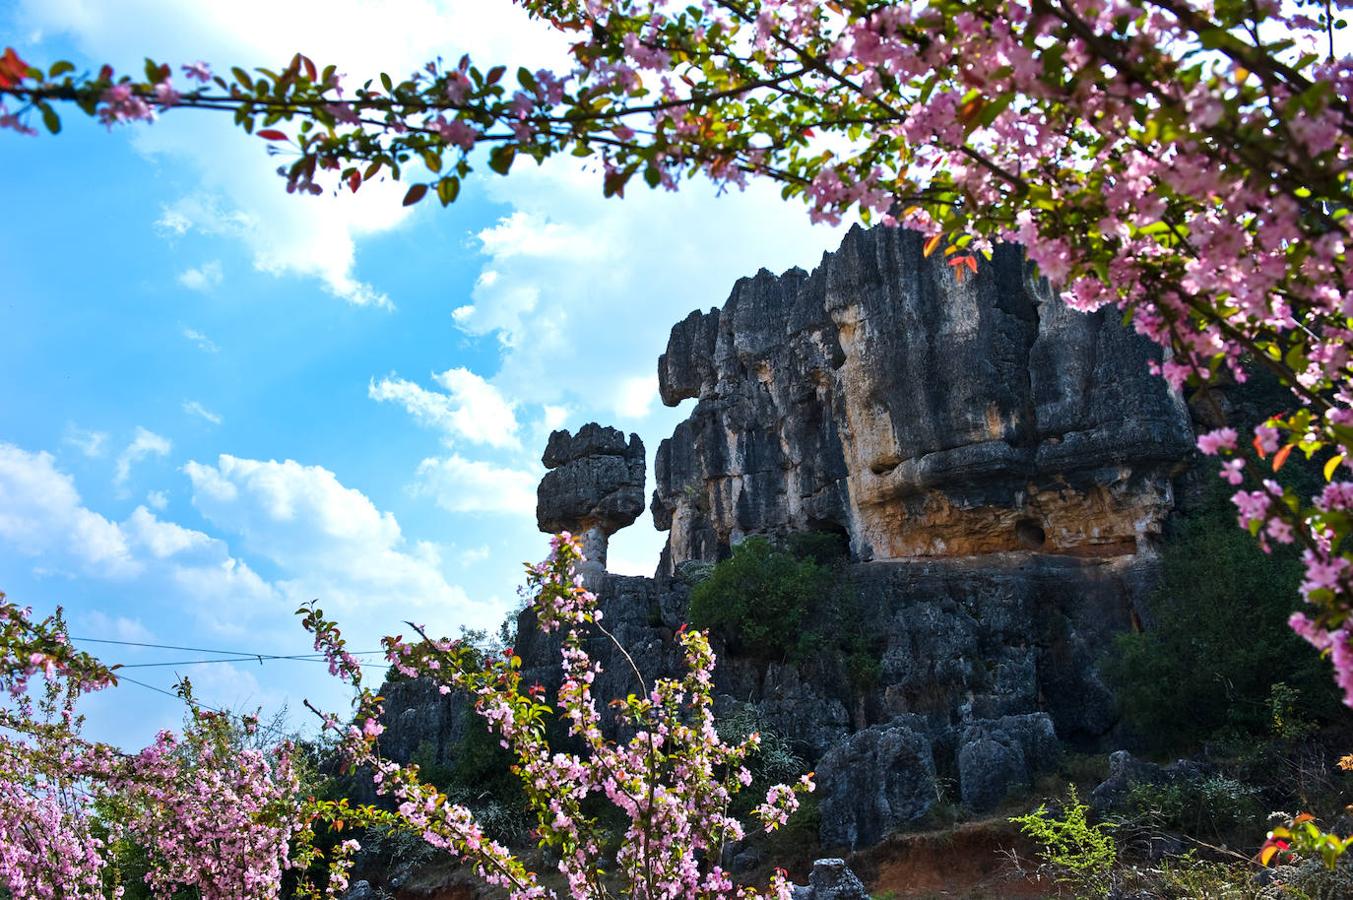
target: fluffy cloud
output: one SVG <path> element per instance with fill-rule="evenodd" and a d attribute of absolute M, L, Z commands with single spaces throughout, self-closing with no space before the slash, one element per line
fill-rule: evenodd
<path fill-rule="evenodd" d="M 97 458 L 103 455 L 108 434 L 101 432 L 79 428 L 73 424 L 68 424 L 62 441 L 74 447 L 87 457 L 92 458 Z"/>
<path fill-rule="evenodd" d="M 23 555 L 68 565 L 73 569 L 98 576 L 124 578 L 138 574 L 142 569 L 125 534 L 117 524 L 84 507 L 72 478 L 55 467 L 54 458 L 46 452 L 32 453 L 10 444 L 0 443 L 0 538 Z"/>
<path fill-rule="evenodd" d="M 377 401 L 399 403 L 423 425 L 440 430 L 449 444 L 461 439 L 501 449 L 520 448 L 513 404 L 506 399 L 498 389 L 466 368 L 454 368 L 433 376 L 434 380 L 445 389 L 444 393 L 425 389 L 414 383 L 395 376 L 389 376 L 369 384 L 369 396 Z"/>
<path fill-rule="evenodd" d="M 539 470 L 521 470 L 481 461 L 469 460 L 454 453 L 451 457 L 426 459 L 418 466 L 415 489 L 418 494 L 432 498 L 444 510 L 461 513 L 501 513 L 523 516 L 534 516 L 536 501 L 536 488 L 540 478 Z"/>
<path fill-rule="evenodd" d="M 183 468 L 194 488 L 193 503 L 212 524 L 239 538 L 244 551 L 270 561 L 279 570 L 278 589 L 295 601 L 318 597 L 341 610 L 357 612 L 418 608 L 447 622 L 491 623 L 498 611 L 470 606 L 463 590 L 445 580 L 439 549 L 428 543 L 407 541 L 392 513 L 380 511 L 362 492 L 342 485 L 330 470 L 293 461 L 260 461 L 221 455 L 214 466 L 191 461 Z"/>
<path fill-rule="evenodd" d="M 172 450 L 172 444 L 168 439 L 138 425 L 133 439 L 117 458 L 115 469 L 114 484 L 120 487 L 124 486 L 129 479 L 132 467 L 139 462 L 151 456 L 165 457 Z"/>
<path fill-rule="evenodd" d="M 223 279 L 223 271 L 219 261 L 210 261 L 199 267 L 191 267 L 182 272 L 178 277 L 179 284 L 188 289 L 201 292 L 209 291 L 220 285 Z"/>
<path fill-rule="evenodd" d="M 201 332 L 194 329 L 186 327 L 182 329 L 182 333 L 185 338 L 195 344 L 199 349 L 209 353 L 215 353 L 219 352 L 219 347 L 206 335 Z"/>

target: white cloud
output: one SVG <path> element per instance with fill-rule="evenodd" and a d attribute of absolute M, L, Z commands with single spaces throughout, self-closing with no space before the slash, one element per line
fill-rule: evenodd
<path fill-rule="evenodd" d="M 138 425 L 133 439 L 118 457 L 115 468 L 114 484 L 120 487 L 125 485 L 129 478 L 132 467 L 137 463 L 151 456 L 165 457 L 172 450 L 172 443 L 167 439 Z"/>
<path fill-rule="evenodd" d="M 84 507 L 72 478 L 56 469 L 53 456 L 44 452 L 32 453 L 10 444 L 0 443 L 0 538 L 27 557 L 45 557 L 56 563 L 67 562 L 75 569 L 103 577 L 127 577 L 139 573 L 142 565 L 134 558 L 129 542 L 118 525 Z"/>
<path fill-rule="evenodd" d="M 101 457 L 105 451 L 105 444 L 108 437 L 107 433 L 79 428 L 73 424 L 68 424 L 63 437 L 63 442 L 75 447 L 85 456 L 91 458 Z"/>
<path fill-rule="evenodd" d="M 647 416 L 658 396 L 658 387 L 656 373 L 618 379 L 612 400 L 612 409 L 618 417 L 637 419 Z"/>
<path fill-rule="evenodd" d="M 120 616 L 111 616 L 100 610 L 92 610 L 80 615 L 77 620 L 78 628 L 72 631 L 81 631 L 86 635 L 107 639 L 129 642 L 153 642 L 155 638 L 154 634 L 141 620 Z"/>
<path fill-rule="evenodd" d="M 153 510 L 162 511 L 166 509 L 168 505 L 168 496 L 166 492 L 162 491 L 151 491 L 147 493 L 146 502 Z"/>
<path fill-rule="evenodd" d="M 160 520 L 144 506 L 138 506 L 124 524 L 124 531 L 135 545 L 147 550 L 155 559 L 163 559 L 189 551 L 203 548 L 210 545 L 213 539 L 204 533 L 183 527 L 174 523 Z"/>
<path fill-rule="evenodd" d="M 514 407 L 492 384 L 465 368 L 453 368 L 433 376 L 433 380 L 445 388 L 445 392 L 427 390 L 414 383 L 393 375 L 369 383 L 369 396 L 380 402 L 390 401 L 400 404 L 421 424 L 441 431 L 449 443 L 462 439 L 500 449 L 514 449 L 520 446 Z"/>
<path fill-rule="evenodd" d="M 490 547 L 486 544 L 479 546 L 465 549 L 459 552 L 458 559 L 461 565 L 470 565 L 488 559 L 491 554 Z"/>
<path fill-rule="evenodd" d="M 569 407 L 547 404 L 543 406 L 542 427 L 547 433 L 558 429 L 564 425 L 570 413 Z"/>
<path fill-rule="evenodd" d="M 455 453 L 451 457 L 426 459 L 418 466 L 415 493 L 432 498 L 442 508 L 452 512 L 481 513 L 504 513 L 513 515 L 534 516 L 536 504 L 536 490 L 541 472 L 515 469 L 480 461 L 468 460 Z"/>
<path fill-rule="evenodd" d="M 208 336 L 201 332 L 194 329 L 185 327 L 182 331 L 183 336 L 188 340 L 194 343 L 199 349 L 209 353 L 215 353 L 219 352 L 219 348 Z"/>
<path fill-rule="evenodd" d="M 220 285 L 223 279 L 223 274 L 220 262 L 215 260 L 205 263 L 199 267 L 186 269 L 177 278 L 178 283 L 188 289 L 201 292 L 209 291 Z"/>
<path fill-rule="evenodd" d="M 223 420 L 222 416 L 206 408 L 199 401 L 187 401 L 182 404 L 182 408 L 185 413 L 199 417 L 214 425 L 220 425 Z"/>
<path fill-rule="evenodd" d="M 693 310 L 722 304 L 736 280 L 763 267 L 779 272 L 796 265 L 808 268 L 840 241 L 841 231 L 810 224 L 801 210 L 784 202 L 775 187 L 763 183 L 719 197 L 711 186 L 699 180 L 684 184 L 680 193 L 653 192 L 636 185 L 623 200 L 602 198 L 598 173 L 582 169 L 575 160 L 559 158 L 538 167 L 515 168 L 510 178 L 486 182 L 489 195 L 514 211 L 475 236 L 485 259 L 469 303 L 452 311 L 455 324 L 470 335 L 497 335 L 505 354 L 494 384 L 517 404 L 568 405 L 581 417 L 613 416 L 650 422 L 657 406 L 653 373 L 672 326 Z"/>
<path fill-rule="evenodd" d="M 202 532 L 160 520 L 146 506 L 138 506 L 124 523 L 117 523 L 84 506 L 71 476 L 56 469 L 50 453 L 34 453 L 0 442 L 0 542 L 25 556 L 41 560 L 45 571 L 113 579 L 158 578 L 187 587 L 178 594 L 180 607 L 211 620 L 225 612 L 243 619 L 275 596 L 272 588 L 242 562 L 231 557 L 225 543 Z"/>
<path fill-rule="evenodd" d="M 380 511 L 361 491 L 344 486 L 330 470 L 291 461 L 260 461 L 221 455 L 214 466 L 191 461 L 183 468 L 194 486 L 193 503 L 212 524 L 239 537 L 245 551 L 268 559 L 283 576 L 275 585 L 287 596 L 299 602 L 316 596 L 346 611 L 368 613 L 418 607 L 448 621 L 490 621 L 495 612 L 471 607 L 463 590 L 445 580 L 437 548 L 425 542 L 408 542 L 392 513 Z"/>

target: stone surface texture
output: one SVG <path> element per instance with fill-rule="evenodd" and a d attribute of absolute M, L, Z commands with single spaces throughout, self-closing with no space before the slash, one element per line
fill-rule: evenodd
<path fill-rule="evenodd" d="M 669 406 L 694 397 L 695 410 L 657 450 L 652 508 L 658 528 L 671 531 L 663 564 L 670 570 L 687 559 L 721 559 L 745 534 L 830 529 L 848 534 L 855 556 L 861 560 L 957 556 L 1026 549 L 1098 557 L 1132 554 L 1157 534 L 1172 505 L 1171 472 L 1191 446 L 1187 405 L 1146 369 L 1153 346 L 1121 325 L 1113 309 L 1086 316 L 1065 307 L 1045 282 L 1031 278 L 1020 248 L 1006 244 L 961 283 L 941 256 L 923 257 L 921 235 L 901 229 L 856 230 L 810 274 L 796 268 L 777 277 L 765 271 L 737 283 L 723 308 L 692 314 L 674 327 L 658 368 L 661 396 Z"/>
<path fill-rule="evenodd" d="M 1175 505 L 1175 480 L 1186 476 L 1193 434 L 1187 406 L 1146 369 L 1153 349 L 1108 311 L 1087 316 L 1065 308 L 1047 285 L 1030 278 L 1020 249 L 1003 245 L 961 284 L 940 257 L 923 258 L 920 236 L 902 230 L 855 230 L 811 275 L 800 270 L 739 280 L 723 309 L 693 314 L 675 326 L 658 370 L 664 403 L 697 400 L 689 416 L 658 449 L 652 510 L 657 527 L 671 532 L 654 578 L 589 573 L 608 629 L 630 653 L 628 660 L 599 632 L 588 638 L 587 651 L 603 666 L 592 691 L 602 704 L 681 670 L 673 635 L 687 620 L 690 591 L 745 536 L 826 530 L 848 538 L 851 558 L 836 569 L 868 637 L 878 674 L 862 684 L 839 652 L 769 660 L 726 654 L 716 634 L 716 713 L 746 713 L 787 739 L 818 775 L 823 845 L 857 850 L 900 828 L 922 826 L 937 805 L 989 811 L 1055 765 L 1061 749 L 1112 750 L 1117 722 L 1116 704 L 1096 667 L 1116 634 L 1141 625 L 1143 600 L 1159 576 L 1154 540 Z M 602 543 L 642 509 L 645 461 L 639 438 L 591 424 L 550 435 L 537 511 L 541 530 L 587 532 Z M 386 737 L 408 756 L 427 735 L 439 749 L 453 739 L 458 715 L 421 708 L 455 703 L 400 687 Z M 538 633 L 530 609 L 519 616 L 517 643 L 526 683 L 559 684 L 559 636 Z M 824 635 L 842 627 L 824 608 L 802 626 Z"/>
<path fill-rule="evenodd" d="M 644 510 L 645 450 L 638 436 L 632 433 L 626 441 L 624 433 L 614 428 L 587 422 L 575 435 L 565 430 L 556 430 L 550 436 L 541 461 L 548 470 L 537 489 L 537 524 L 546 533 L 567 531 L 582 537 L 587 562 L 582 572 L 590 587 L 598 583 L 605 570 L 608 541 L 612 534 L 634 522 Z"/>

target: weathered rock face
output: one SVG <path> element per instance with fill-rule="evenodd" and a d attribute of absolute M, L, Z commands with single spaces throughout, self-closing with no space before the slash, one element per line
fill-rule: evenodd
<path fill-rule="evenodd" d="M 640 513 L 645 476 L 639 438 L 593 424 L 550 435 L 537 509 L 540 528 L 583 533 L 594 568 L 584 574 L 624 655 L 599 631 L 585 645 L 602 667 L 592 690 L 602 703 L 681 670 L 673 633 L 686 621 L 691 585 L 744 536 L 827 529 L 849 537 L 853 559 L 837 570 L 873 665 L 869 679 L 859 679 L 838 647 L 795 662 L 739 657 L 716 641 L 715 714 L 750 711 L 818 770 L 824 844 L 859 848 L 924 818 L 937 802 L 952 802 L 974 812 L 989 810 L 1055 763 L 1060 746 L 1101 750 L 1118 721 L 1114 699 L 1095 668 L 1115 635 L 1140 623 L 1142 601 L 1158 574 L 1151 541 L 1175 503 L 1171 483 L 1190 451 L 1192 435 L 1187 408 L 1146 370 L 1153 349 L 1107 313 L 1088 316 L 1065 309 L 1046 286 L 1028 278 L 1020 250 L 1004 246 L 962 284 L 939 259 L 924 260 L 919 237 L 904 231 L 856 231 L 813 273 L 762 274 L 738 283 L 724 309 L 693 314 L 675 327 L 659 368 L 664 402 L 698 398 L 693 412 L 659 448 L 653 515 L 671 534 L 655 579 L 606 574 L 605 541 Z M 396 749 L 408 757 L 425 738 L 439 754 L 454 738 L 463 699 L 415 696 L 395 696 L 390 731 L 413 731 Z M 528 608 L 517 621 L 524 680 L 554 690 L 560 678 L 560 636 L 540 633 Z M 833 637 L 845 627 L 828 603 L 802 623 L 815 635 Z"/>
<path fill-rule="evenodd" d="M 1170 472 L 1191 446 L 1191 430 L 1186 405 L 1146 369 L 1153 347 L 1121 325 L 1112 309 L 1089 316 L 1067 309 L 1045 283 L 1031 279 L 1019 247 L 1003 246 L 962 284 L 940 257 L 923 258 L 921 236 L 908 230 L 855 230 L 811 275 L 796 269 L 777 277 L 765 271 L 738 282 L 723 309 L 693 314 L 675 327 L 658 369 L 662 398 L 669 406 L 696 397 L 694 412 L 658 450 L 653 511 L 657 526 L 671 531 L 664 563 L 668 571 L 687 559 L 718 560 L 745 534 L 830 529 L 848 533 L 855 556 L 861 560 L 970 555 L 1024 549 L 1088 556 L 1129 555 L 1154 536 L 1173 505 Z"/>
<path fill-rule="evenodd" d="M 596 585 L 605 571 L 607 546 L 610 535 L 634 522 L 644 509 L 645 451 L 639 436 L 631 434 L 627 443 L 624 434 L 616 429 L 588 422 L 574 436 L 564 429 L 551 433 L 542 461 L 548 471 L 538 487 L 537 523 L 544 532 L 568 531 L 582 536 L 587 560 L 583 573 L 590 586 Z"/>
<path fill-rule="evenodd" d="M 940 799 L 932 743 L 922 727 L 918 730 L 913 722 L 899 721 L 858 732 L 829 752 L 818 765 L 818 776 L 822 785 L 819 798 L 824 845 L 855 848 L 875 843 L 890 832 L 923 819 Z"/>

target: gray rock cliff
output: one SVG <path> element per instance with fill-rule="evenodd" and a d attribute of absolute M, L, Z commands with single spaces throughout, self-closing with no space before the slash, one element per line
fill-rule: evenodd
<path fill-rule="evenodd" d="M 856 230 L 810 274 L 795 268 L 778 277 L 764 271 L 738 282 L 722 309 L 693 313 L 675 326 L 658 368 L 662 399 L 669 405 L 696 398 L 691 416 L 658 448 L 652 509 L 658 528 L 670 531 L 664 563 L 668 571 L 688 559 L 716 560 L 746 534 L 831 529 L 848 534 L 855 557 L 863 560 L 966 555 L 1024 549 L 1089 556 L 1128 555 L 1153 539 L 1172 507 L 1171 473 L 1190 447 L 1191 429 L 1186 404 L 1146 370 L 1153 346 L 1121 325 L 1113 309 L 1086 316 L 1065 307 L 1045 282 L 1031 278 L 1020 248 L 1003 244 L 962 283 L 940 257 L 923 258 L 921 235 L 901 229 Z"/>

